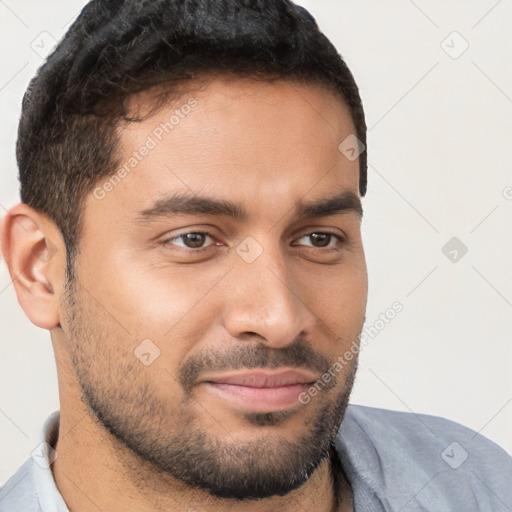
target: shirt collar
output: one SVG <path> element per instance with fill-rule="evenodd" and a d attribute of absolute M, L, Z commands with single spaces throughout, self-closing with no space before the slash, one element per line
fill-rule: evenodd
<path fill-rule="evenodd" d="M 58 455 L 54 448 L 58 438 L 60 415 L 59 411 L 56 411 L 47 418 L 39 434 L 35 449 L 32 454 L 34 473 L 34 477 L 38 499 L 42 512 L 69 512 L 69 511 L 58 489 L 51 469 L 51 465 L 56 459 Z"/>

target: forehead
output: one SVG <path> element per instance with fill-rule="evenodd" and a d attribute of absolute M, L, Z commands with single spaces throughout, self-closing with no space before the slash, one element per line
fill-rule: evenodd
<path fill-rule="evenodd" d="M 203 193 L 223 199 L 235 198 L 252 204 L 292 200 L 308 195 L 312 198 L 344 190 L 358 194 L 359 160 L 349 160 L 339 151 L 339 145 L 355 131 L 349 110 L 339 97 L 322 86 L 302 83 L 295 80 L 278 80 L 269 82 L 226 75 L 204 83 L 192 84 L 143 121 L 124 124 L 119 128 L 120 160 L 117 173 L 108 181 L 104 181 L 98 186 L 109 188 L 100 207 L 110 206 L 134 211 L 148 208 L 160 197 L 176 191 L 185 191 L 197 194 Z M 144 113 L 150 108 L 153 91 L 131 98 L 131 109 Z"/>

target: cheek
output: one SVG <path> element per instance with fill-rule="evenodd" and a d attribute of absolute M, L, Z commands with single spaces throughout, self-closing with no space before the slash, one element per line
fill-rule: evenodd
<path fill-rule="evenodd" d="M 305 303 L 317 312 L 322 312 L 329 316 L 334 314 L 339 318 L 345 317 L 350 318 L 363 314 L 366 307 L 368 285 L 366 267 L 363 261 L 359 264 L 319 269 L 315 272 L 303 272 L 299 278 L 304 296 Z"/>
<path fill-rule="evenodd" d="M 106 251 L 102 254 L 97 251 L 89 251 L 88 259 L 81 262 L 80 280 L 91 296 L 109 312 L 127 331 L 148 337 L 155 335 L 161 338 L 185 319 L 207 293 L 215 293 L 215 283 L 223 273 L 223 269 L 213 267 L 202 269 L 198 266 L 174 266 L 167 263 L 154 264 L 150 258 L 138 257 L 130 251 Z"/>
<path fill-rule="evenodd" d="M 363 260 L 361 264 L 335 270 L 330 273 L 307 278 L 303 282 L 304 297 L 303 301 L 316 317 L 321 320 L 320 327 L 328 338 L 337 337 L 337 344 L 343 340 L 344 345 L 350 345 L 353 341 L 358 339 L 364 324 L 366 310 L 368 285 L 366 267 Z M 345 347 L 337 346 L 336 351 L 343 350 Z"/>

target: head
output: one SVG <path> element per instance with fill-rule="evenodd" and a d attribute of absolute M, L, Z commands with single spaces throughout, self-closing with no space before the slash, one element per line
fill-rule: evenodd
<path fill-rule="evenodd" d="M 364 321 L 367 281 L 360 227 L 362 213 L 360 199 L 366 192 L 366 152 L 353 158 L 339 147 L 347 140 L 366 145 L 366 127 L 358 90 L 350 71 L 308 12 L 288 1 L 92 1 L 86 7 L 31 83 L 23 103 L 17 150 L 23 203 L 4 220 L 3 248 L 12 273 L 23 273 L 16 285 L 19 300 L 33 323 L 51 331 L 58 362 L 73 385 L 60 392 L 80 394 L 92 418 L 136 460 L 144 461 L 153 471 L 220 497 L 243 499 L 284 494 L 304 483 L 326 456 L 347 405 L 357 364 L 357 341 Z M 263 387 L 274 386 L 273 396 Z"/>

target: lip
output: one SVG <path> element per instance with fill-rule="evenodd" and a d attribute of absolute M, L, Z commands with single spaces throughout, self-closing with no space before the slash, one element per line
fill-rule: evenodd
<path fill-rule="evenodd" d="M 253 370 L 227 374 L 218 375 L 203 379 L 204 381 L 209 382 L 261 388 L 272 388 L 291 385 L 302 384 L 308 384 L 317 380 L 314 374 L 303 370 L 287 369 L 268 370 L 264 369 Z"/>
<path fill-rule="evenodd" d="M 315 375 L 308 371 L 291 369 L 284 369 L 270 370 L 258 369 L 253 370 L 207 377 L 202 382 L 209 391 L 239 409 L 255 412 L 274 412 L 299 406 L 298 396 L 308 388 L 316 379 Z"/>

